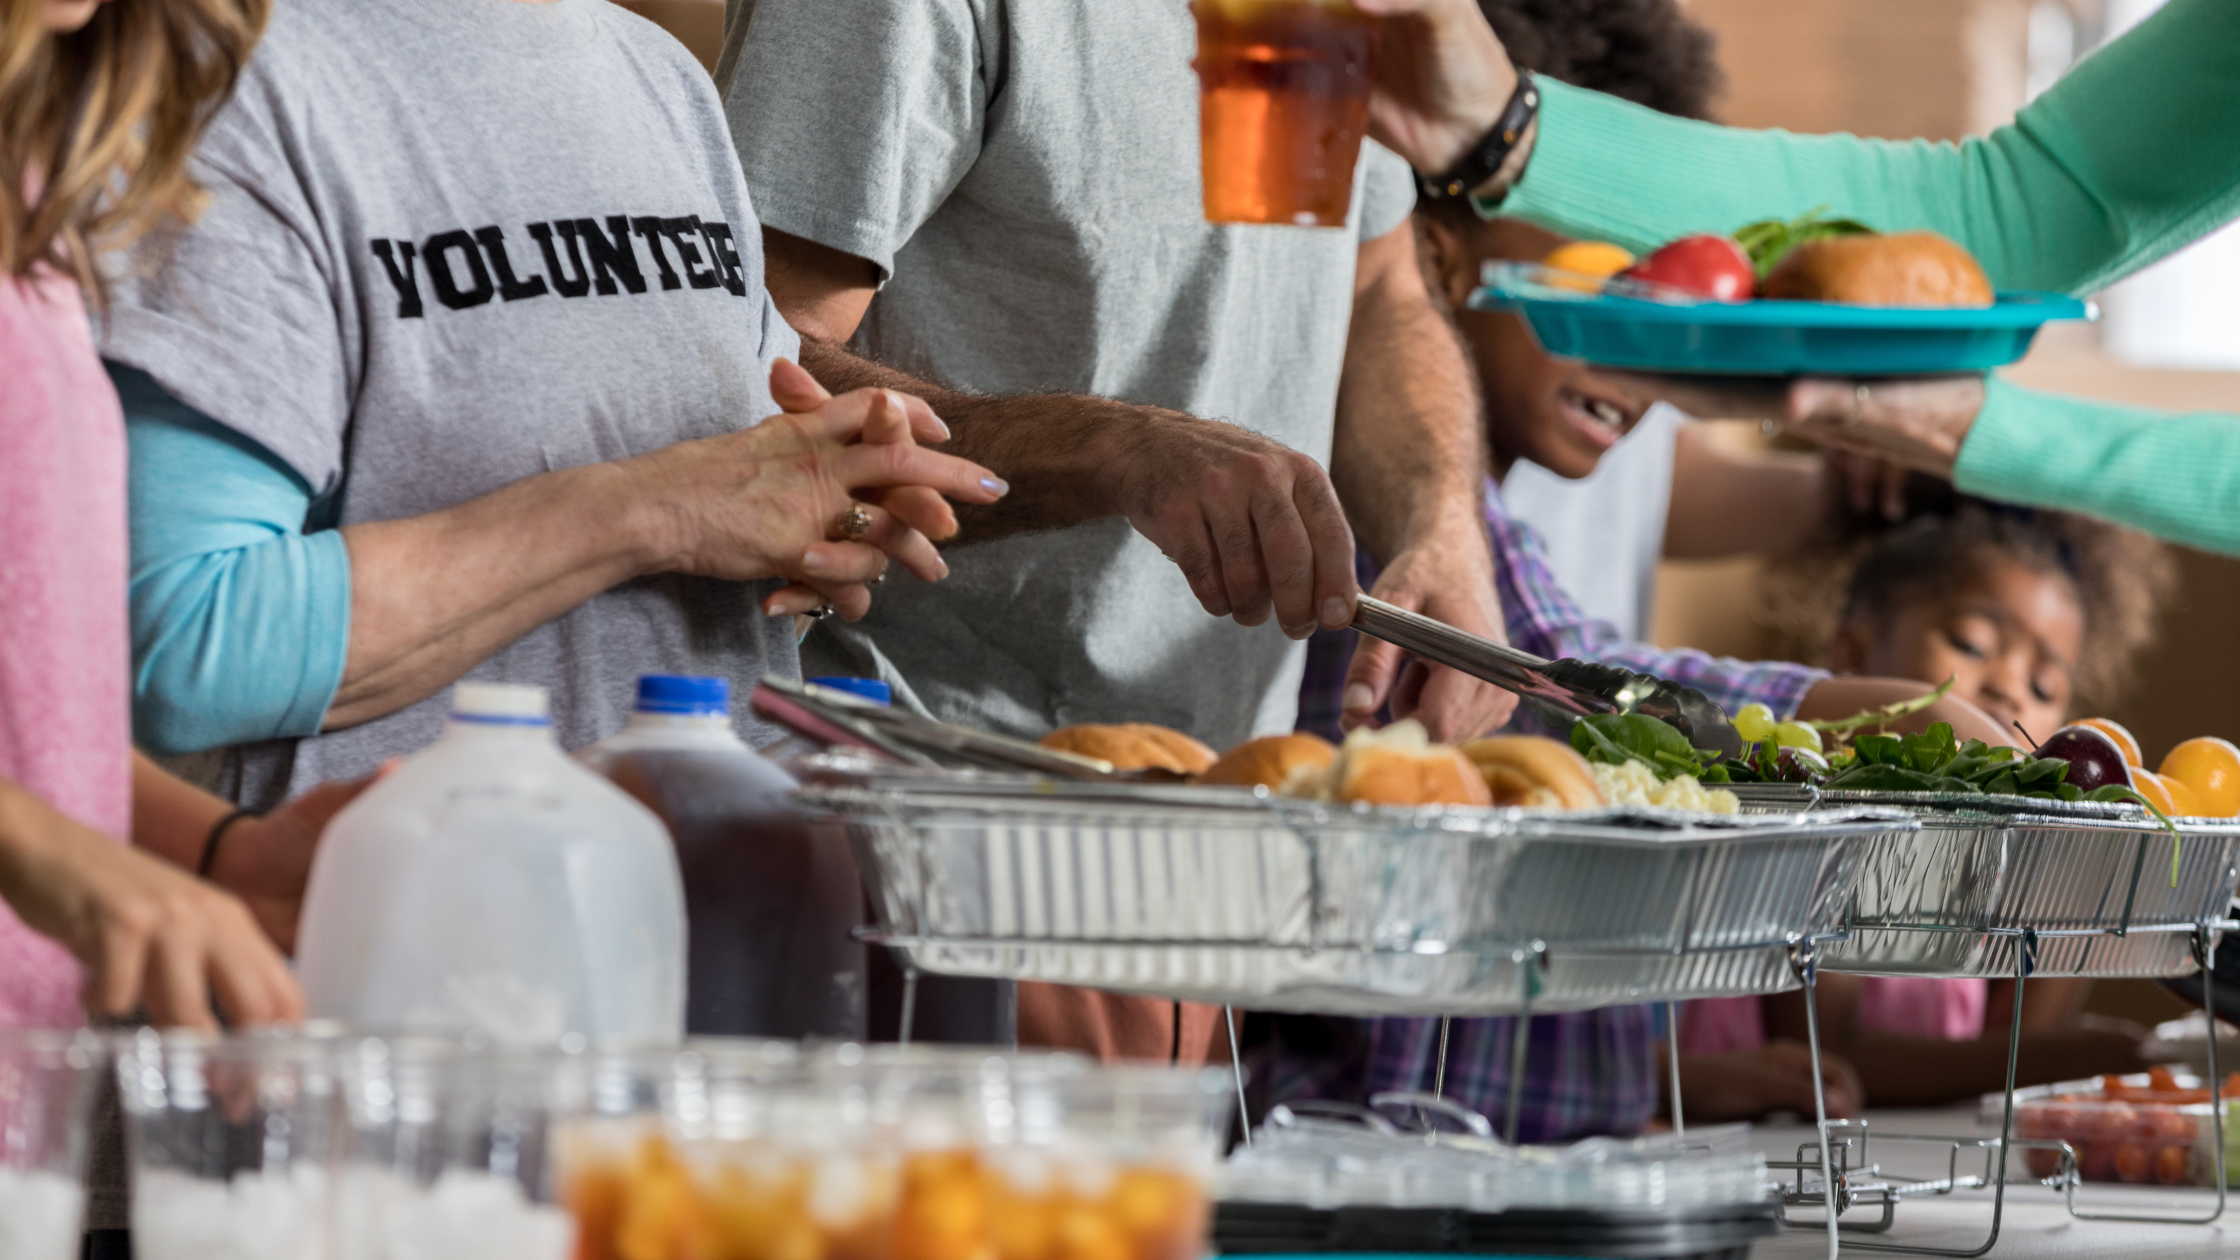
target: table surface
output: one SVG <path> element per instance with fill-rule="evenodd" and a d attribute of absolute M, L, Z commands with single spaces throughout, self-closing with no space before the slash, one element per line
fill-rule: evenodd
<path fill-rule="evenodd" d="M 2061 1195 L 2034 1183 L 2009 1185 L 2000 1238 L 1987 1260 L 2113 1260 L 2207 1256 L 2240 1257 L 2240 1191 L 2224 1219 L 2206 1226 L 2087 1221 L 2071 1218 Z M 1891 1230 L 1879 1236 L 1844 1231 L 1845 1242 L 1889 1242 L 1973 1250 L 1989 1234 L 1993 1195 L 1985 1190 L 1899 1202 Z M 2078 1191 L 2078 1208 L 2142 1214 L 2205 1215 L 2214 1205 L 2214 1192 L 2089 1184 Z M 1982 1137 L 1991 1132 L 1977 1128 L 1972 1110 L 1869 1112 L 1869 1133 Z M 1924 1176 L 1941 1174 L 1947 1157 L 1940 1148 L 1890 1142 L 1874 1150 L 1873 1158 L 1885 1171 Z M 1751 1260 L 1804 1260 L 1826 1256 L 1826 1233 L 1819 1228 L 1789 1230 L 1754 1247 Z M 1758 1127 L 1752 1138 L 1769 1159 L 1794 1160 L 1797 1146 L 1810 1139 L 1810 1125 Z M 1886 1254 L 1846 1246 L 1843 1256 L 1864 1257 Z"/>

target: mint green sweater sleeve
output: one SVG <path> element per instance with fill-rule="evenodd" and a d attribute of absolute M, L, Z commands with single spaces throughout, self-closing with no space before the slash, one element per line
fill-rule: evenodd
<path fill-rule="evenodd" d="M 2159 12 L 2084 62 L 1992 135 L 1955 144 L 1741 130 L 1675 118 L 1603 95 L 1545 80 L 1540 132 L 1525 177 L 1493 213 L 1523 217 L 1575 237 L 1611 240 L 1639 251 L 1691 232 L 1727 233 L 1752 220 L 1792 216 L 1821 205 L 1885 231 L 1930 228 L 1965 244 L 1999 287 L 2091 293 L 2240 216 L 2240 1 L 2172 0 Z M 1954 480 L 1964 490 L 1996 499 L 2088 513 L 2210 550 L 2240 555 L 2240 416 L 2179 415 L 2037 393 L 1996 380 L 1960 454 Z"/>
<path fill-rule="evenodd" d="M 154 752 L 178 754 L 258 740 L 316 734 L 343 675 L 349 620 L 350 568 L 341 533 L 322 518 L 332 513 L 291 470 L 260 446 L 180 402 L 142 371 L 110 364 L 127 419 L 131 516 L 129 606 L 133 656 L 132 697 L 135 741 Z"/>
<path fill-rule="evenodd" d="M 2240 417 L 2214 413 L 2169 413 L 2031 391 L 1995 378 L 1989 383 L 1986 401 L 1961 449 L 1953 480 L 1961 490 L 1991 499 L 2103 516 L 2176 542 L 2226 554 L 2240 555 Z"/>
<path fill-rule="evenodd" d="M 1674 118 L 1610 97 L 1545 80 L 1539 133 L 1526 173 L 1498 210 L 1576 237 L 1612 240 L 1638 251 L 1691 232 L 1727 233 L 1752 220 L 1792 216 L 1823 204 L 1884 231 L 1930 228 L 1961 242 L 1975 254 L 1999 287 L 2092 292 L 2240 216 L 2240 4 L 2229 0 L 2171 0 L 2161 11 L 2085 61 L 1991 135 L 1954 144 L 1743 130 Z"/>

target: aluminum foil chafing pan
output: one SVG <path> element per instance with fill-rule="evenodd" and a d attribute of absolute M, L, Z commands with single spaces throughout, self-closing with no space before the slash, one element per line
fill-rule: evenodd
<path fill-rule="evenodd" d="M 2171 881 L 2171 836 L 2135 806 L 1972 795 L 1827 792 L 1819 808 L 1840 810 L 1871 806 L 1901 808 L 1921 822 L 1920 830 L 1880 835 L 1867 846 L 1849 915 L 1850 938 L 1827 949 L 1822 964 L 1833 970 L 1868 974 L 2012 977 L 2025 928 L 2033 934 L 2033 975 L 2164 978 L 2190 972 L 2193 929 L 2222 920 L 2240 878 L 2240 824 L 2230 820 L 2182 820 L 2177 881 Z"/>
<path fill-rule="evenodd" d="M 1837 930 L 1862 847 L 1882 832 L 1915 824 L 1890 810 L 1720 819 L 1630 808 L 1562 815 L 1493 810 L 1374 810 L 1289 801 L 1232 790 L 1067 784 L 977 779 L 875 778 L 805 789 L 802 799 L 848 833 L 872 886 L 881 934 L 927 971 L 1052 981 L 1168 997 L 1325 1013 L 1459 1015 L 1588 1008 L 1620 1002 L 1777 991 L 1790 985 L 1788 944 Z"/>

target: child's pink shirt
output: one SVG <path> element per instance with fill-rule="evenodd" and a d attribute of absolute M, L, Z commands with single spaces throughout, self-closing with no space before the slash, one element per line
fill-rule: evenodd
<path fill-rule="evenodd" d="M 1989 982 L 1979 979 L 1930 979 L 1906 977 L 1868 977 L 1863 980 L 1857 1015 L 1859 1027 L 1900 1035 L 1946 1041 L 1971 1040 L 1981 1037 Z M 1722 1055 L 1751 1050 L 1767 1041 L 1759 997 L 1696 1000 L 1682 1006 L 1680 1044 L 1684 1055 Z"/>
<path fill-rule="evenodd" d="M 131 807 L 125 436 L 119 403 L 96 353 L 82 297 L 74 283 L 54 276 L 30 282 L 0 276 L 0 776 L 31 791 L 71 817 L 115 838 L 128 836 Z M 80 970 L 66 950 L 32 932 L 0 904 L 0 1026 L 81 1024 Z"/>

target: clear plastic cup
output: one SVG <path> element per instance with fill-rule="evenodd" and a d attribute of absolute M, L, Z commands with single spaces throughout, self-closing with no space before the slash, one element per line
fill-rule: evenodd
<path fill-rule="evenodd" d="M 339 1260 L 389 1260 L 393 1257 L 529 1260 L 566 1260 L 573 1248 L 573 1223 L 556 1201 L 551 1142 L 559 1122 L 588 1112 L 593 1064 L 581 1054 L 465 1045 L 454 1041 L 404 1037 L 343 1042 L 335 1048 L 348 1121 L 341 1171 L 336 1185 L 334 1256 Z"/>
<path fill-rule="evenodd" d="M 95 1078 L 108 1059 L 98 1039 L 87 1033 L 21 1029 L 0 1031 L 0 1256 L 10 1260 L 71 1260 L 78 1254 L 84 1207 L 81 1183 Z"/>
<path fill-rule="evenodd" d="M 599 1094 L 627 1105 L 573 1124 L 561 1145 L 567 1200 L 579 1223 L 582 1260 L 737 1257 L 741 1260 L 1191 1260 L 1205 1249 L 1206 1179 L 1213 1163 L 1225 1097 L 1220 1074 L 1098 1068 L 1079 1058 L 970 1049 L 830 1047 L 793 1056 L 753 1043 L 702 1043 L 664 1061 L 639 1060 Z"/>
<path fill-rule="evenodd" d="M 1360 144 L 1365 134 L 1381 26 L 1375 19 L 1356 12 L 1347 0 L 1191 0 L 1199 31 L 1194 65 L 1200 80 L 1201 143 L 1205 217 L 1211 222 L 1336 227 L 1347 223 Z"/>
<path fill-rule="evenodd" d="M 137 1260 L 324 1260 L 331 1238 L 332 1183 L 339 1164 L 345 1123 L 332 1039 L 272 1032 L 225 1037 L 185 1032 L 144 1032 L 118 1042 L 116 1064 L 131 1170 L 134 1249 Z"/>

